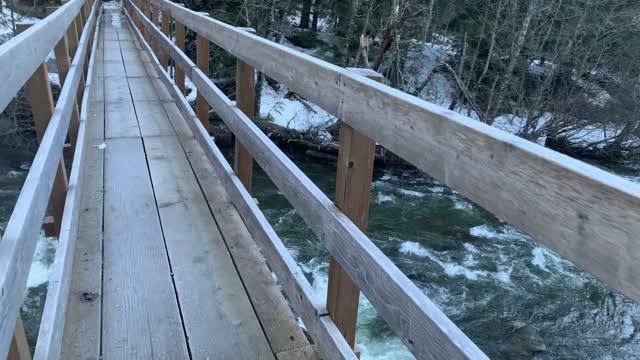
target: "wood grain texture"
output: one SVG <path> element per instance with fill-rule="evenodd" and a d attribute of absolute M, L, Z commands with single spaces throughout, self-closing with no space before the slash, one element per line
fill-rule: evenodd
<path fill-rule="evenodd" d="M 196 63 L 199 69 L 208 77 L 209 71 L 209 42 L 207 38 L 197 33 L 196 38 Z M 209 105 L 203 95 L 197 94 L 196 103 L 196 113 L 205 129 L 209 130 Z"/>
<path fill-rule="evenodd" d="M 213 83 L 196 69 L 193 81 L 199 91 L 212 105 L 220 116 L 279 188 L 318 237 L 324 241 L 329 250 L 375 307 L 380 315 L 399 336 L 416 357 L 429 359 L 448 358 L 483 358 L 487 357 L 435 305 L 372 243 L 370 239 L 349 220 L 322 191 L 283 154 L 239 109 L 235 107 Z"/>
<path fill-rule="evenodd" d="M 223 186 L 199 144 L 194 138 L 192 132 L 175 104 L 165 104 L 165 107 L 204 194 L 239 273 L 257 316 L 268 340 L 272 350 L 279 359 L 279 353 L 303 349 L 309 349 L 309 344 L 290 310 L 286 301 L 277 285 L 273 280 L 271 272 L 267 267 L 259 250 L 226 192 Z M 304 350 L 299 358 L 305 359 L 313 357 L 307 355 L 316 352 Z"/>
<path fill-rule="evenodd" d="M 25 331 L 21 317 L 18 317 L 13 335 L 9 352 L 7 356 L 7 360 L 31 360 L 31 355 L 29 345 L 26 336 Z"/>
<path fill-rule="evenodd" d="M 39 143 L 41 143 L 54 110 L 54 103 L 50 85 L 49 83 L 48 68 L 46 63 L 42 63 L 36 70 L 26 83 L 27 98 L 30 103 L 36 136 Z M 57 171 L 50 199 L 53 215 L 53 231 L 52 235 L 57 236 L 60 232 L 61 223 L 64 212 L 64 204 L 68 186 L 67 181 L 68 181 L 64 159 L 61 159 Z M 17 24 L 17 30 L 20 32 L 26 31 L 32 24 Z"/>
<path fill-rule="evenodd" d="M 89 108 L 89 96 L 86 96 L 82 104 L 82 110 L 78 135 L 69 181 L 69 190 L 67 194 L 64 211 L 65 215 L 62 220 L 60 236 L 50 274 L 46 301 L 43 311 L 34 355 L 34 359 L 59 359 L 61 351 L 64 328 L 71 285 L 71 276 L 75 253 L 79 219 L 81 211 L 81 195 L 85 178 L 87 143 L 86 127 L 89 114 L 98 112 L 103 109 Z M 96 13 L 97 7 L 95 3 L 88 18 L 86 32 L 91 34 L 96 21 Z M 88 46 L 91 42 L 90 37 L 82 37 L 80 46 Z M 73 69 L 77 72 L 82 71 L 82 65 L 78 65 Z M 85 93 L 90 94 L 91 81 L 89 82 Z M 74 102 L 73 107 L 77 109 Z"/>
<path fill-rule="evenodd" d="M 171 271 L 168 260 L 142 142 L 140 138 L 121 138 L 107 140 L 105 159 L 104 238 L 102 348 L 107 350 L 102 355 L 102 359 L 122 359 L 129 358 L 152 359 L 185 359 L 189 357 L 174 289 L 170 275 Z"/>
<path fill-rule="evenodd" d="M 254 116 L 255 70 L 249 65 L 240 60 L 236 60 L 236 104 L 240 110 L 242 110 L 249 119 L 253 120 Z M 251 192 L 252 184 L 253 159 L 247 150 L 243 146 L 236 138 L 235 144 L 234 159 L 234 170 L 249 193 Z"/>
<path fill-rule="evenodd" d="M 105 105 L 105 137 L 108 138 L 133 137 L 140 137 L 140 132 L 134 106 L 132 100 L 120 102 L 107 102 Z"/>
<path fill-rule="evenodd" d="M 175 132 L 168 118 L 162 103 L 158 102 L 135 102 L 135 107 L 141 134 L 143 137 L 169 135 L 175 135 Z"/>
<path fill-rule="evenodd" d="M 22 303 L 30 264 L 53 185 L 55 174 L 61 158 L 69 123 L 82 73 L 83 63 L 87 49 L 87 37 L 83 36 L 79 49 L 70 69 L 66 82 L 61 91 L 56 107 L 32 164 L 0 244 L 0 358 L 7 355 L 19 308 Z"/>
<path fill-rule="evenodd" d="M 635 261 L 640 255 L 636 234 L 640 231 L 640 186 L 574 159 L 370 80 L 362 78 L 346 70 L 239 30 L 233 27 L 163 0 L 153 0 L 176 19 L 224 49 L 338 117 L 347 119 L 349 125 L 486 209 L 636 301 L 640 301 L 640 288 L 636 280 L 640 273 Z"/>
<path fill-rule="evenodd" d="M 179 141 L 175 136 L 144 137 L 145 148 L 148 154 L 149 167 L 176 288 L 192 356 L 198 359 L 216 358 L 227 359 L 273 359 L 273 355 L 254 312 L 220 233 Z"/>
<path fill-rule="evenodd" d="M 170 15 L 166 12 L 161 14 L 161 24 L 162 32 L 165 36 L 169 37 L 170 25 Z M 160 57 L 161 65 L 162 65 L 164 69 L 168 69 L 169 61 L 169 55 L 167 51 L 162 49 L 162 53 Z"/>
<path fill-rule="evenodd" d="M 372 140 L 353 129 L 342 120 L 340 130 L 340 144 L 337 165 L 336 188 L 336 206 L 345 213 L 363 233 L 367 233 L 371 186 L 375 157 L 376 142 Z M 360 291 L 351 279 L 349 275 L 331 255 L 329 268 L 327 302 L 327 310 L 349 344 L 355 348 L 355 343 Z M 381 81 L 384 77 L 368 69 L 354 70 Z"/>
<path fill-rule="evenodd" d="M 322 303 L 316 296 L 308 281 L 264 216 L 215 145 L 189 105 L 166 73 L 160 71 L 160 66 L 156 60 L 155 64 L 162 76 L 160 78 L 171 91 L 182 114 L 185 118 L 195 137 L 204 150 L 207 157 L 218 173 L 234 204 L 240 213 L 251 235 L 260 245 L 269 265 L 273 269 L 289 298 L 293 307 L 302 319 L 312 338 L 317 342 L 319 352 L 328 359 L 356 359 L 355 355 L 327 314 Z"/>
<path fill-rule="evenodd" d="M 184 53 L 185 49 L 185 37 L 186 29 L 184 25 L 178 21 L 174 20 L 175 34 L 174 32 L 175 40 L 175 44 L 181 53 Z M 175 81 L 182 94 L 186 96 L 185 79 L 185 75 L 184 70 L 180 67 L 176 66 L 175 73 Z"/>
<path fill-rule="evenodd" d="M 3 90 L 0 96 L 0 111 L 4 110 L 7 105 L 32 74 L 38 66 L 44 62 L 51 51 L 63 36 L 82 6 L 82 0 L 72 0 L 62 6 L 51 15 L 36 23 L 28 30 L 10 39 L 0 46 L 0 86 Z M 13 61 L 18 58 L 21 61 Z"/>

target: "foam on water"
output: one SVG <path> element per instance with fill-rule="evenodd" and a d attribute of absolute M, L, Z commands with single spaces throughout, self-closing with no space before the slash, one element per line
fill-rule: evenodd
<path fill-rule="evenodd" d="M 57 244 L 57 240 L 54 238 L 41 236 L 38 241 L 29 273 L 27 283 L 27 288 L 30 288 L 38 286 L 48 281 L 50 272 L 50 268 L 53 261 L 53 257 Z"/>
<path fill-rule="evenodd" d="M 378 193 L 377 197 L 376 198 L 376 202 L 377 204 L 381 204 L 387 202 L 394 202 L 395 198 L 391 195 L 386 195 L 382 193 Z"/>
<path fill-rule="evenodd" d="M 404 195 L 416 197 L 420 198 L 426 196 L 426 194 L 421 192 L 410 190 L 400 188 L 399 190 L 398 188 L 398 192 Z"/>

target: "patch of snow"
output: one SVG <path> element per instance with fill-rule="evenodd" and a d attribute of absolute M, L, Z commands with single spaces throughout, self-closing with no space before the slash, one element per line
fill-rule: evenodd
<path fill-rule="evenodd" d="M 107 146 L 106 143 L 103 142 L 103 143 L 96 145 L 95 147 L 101 150 L 104 150 L 106 147 Z"/>
<path fill-rule="evenodd" d="M 262 89 L 260 113 L 261 117 L 278 125 L 288 128 L 300 131 L 308 131 L 312 129 L 322 129 L 336 122 L 336 118 L 319 107 L 305 100 L 300 100 L 293 98 L 286 98 L 287 90 L 285 86 L 281 85 L 279 90 L 275 90 L 270 86 L 265 84 Z"/>
<path fill-rule="evenodd" d="M 188 77 L 185 77 L 185 88 L 187 92 L 186 99 L 189 102 L 195 102 L 197 97 L 197 91 L 196 87 Z"/>
<path fill-rule="evenodd" d="M 57 240 L 54 238 L 47 238 L 43 236 L 38 240 L 33 260 L 29 273 L 27 281 L 27 287 L 30 288 L 40 285 L 48 281 L 49 277 L 50 269 L 57 244 Z"/>
<path fill-rule="evenodd" d="M 49 82 L 52 84 L 59 86 L 60 86 L 61 83 L 60 82 L 59 74 L 57 73 L 48 73 Z"/>
<path fill-rule="evenodd" d="M 529 66 L 529 73 L 533 75 L 542 76 L 548 76 L 552 75 L 556 68 L 556 64 L 547 60 L 535 59 L 530 61 Z"/>

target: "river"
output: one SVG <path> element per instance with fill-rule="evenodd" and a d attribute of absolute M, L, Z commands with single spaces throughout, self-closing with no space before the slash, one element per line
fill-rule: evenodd
<path fill-rule="evenodd" d="M 372 194 L 369 231 L 371 240 L 470 337 L 492 359 L 628 359 L 640 357 L 640 341 L 637 330 L 640 325 L 640 306 L 611 290 L 595 279 L 443 185 L 413 170 L 375 170 Z M 264 173 L 257 168 L 254 172 L 254 193 L 267 217 L 300 265 L 320 296 L 326 296 L 328 261 L 327 251 Z M 362 298 L 359 313 L 357 342 L 362 352 L 362 359 L 409 359 L 413 358 L 380 318 L 367 300 Z M 41 237 L 29 279 L 29 287 L 22 313 L 31 341 L 37 337 L 37 326 L 46 294 L 46 279 L 55 249 L 55 240 Z M 31 155 L 1 148 L 3 156 L 0 160 L 0 231 L 4 229 L 29 167 Z M 335 166 L 301 159 L 297 164 L 331 199 L 335 190 Z M 612 170 L 635 181 L 640 180 L 640 171 L 630 166 L 619 166 Z"/>

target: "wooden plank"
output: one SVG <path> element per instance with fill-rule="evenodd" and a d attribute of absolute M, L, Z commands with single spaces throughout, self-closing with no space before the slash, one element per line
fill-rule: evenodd
<path fill-rule="evenodd" d="M 174 290 L 170 275 L 171 271 L 168 261 L 141 138 L 120 138 L 107 140 L 105 158 L 104 240 L 102 348 L 109 350 L 103 352 L 102 359 L 150 358 L 185 359 L 189 358 Z"/>
<path fill-rule="evenodd" d="M 144 63 L 140 62 L 128 62 L 124 64 L 124 65 L 126 72 L 126 76 L 130 78 L 135 77 L 147 77 L 148 75 Z"/>
<path fill-rule="evenodd" d="M 94 102 L 90 106 L 95 109 L 87 124 L 87 157 L 84 188 L 82 194 L 81 206 L 83 210 L 80 215 L 76 249 L 68 308 L 70 309 L 65 322 L 61 355 L 61 359 L 100 359 L 100 353 L 102 280 L 103 212 L 103 180 L 104 150 L 98 147 L 104 142 L 104 103 Z"/>
<path fill-rule="evenodd" d="M 241 214 L 253 238 L 261 244 L 263 252 L 269 264 L 277 276 L 294 308 L 303 321 L 312 338 L 317 342 L 320 353 L 328 359 L 356 359 L 355 355 L 327 314 L 323 304 L 316 296 L 313 289 L 300 269 L 266 219 L 224 158 L 205 129 L 201 125 L 190 106 L 183 97 L 179 95 L 179 91 L 165 72 L 160 71 L 160 66 L 156 60 L 155 64 L 162 76 L 160 78 L 171 91 L 183 116 L 187 119 L 188 126 L 195 132 L 196 139 L 205 151 L 206 156 L 218 173 L 234 204 Z M 147 47 L 147 52 L 152 51 Z M 140 33 L 135 34 L 141 37 Z"/>
<path fill-rule="evenodd" d="M 11 342 L 11 346 L 6 360 L 31 360 L 30 348 L 27 340 L 23 324 L 22 319 L 18 317 L 13 337 Z"/>
<path fill-rule="evenodd" d="M 499 217 L 636 301 L 640 301 L 640 287 L 636 284 L 640 269 L 634 264 L 640 253 L 636 235 L 640 230 L 640 186 L 574 159 L 370 80 L 363 79 L 343 69 L 247 33 L 166 1 L 154 0 L 173 17 L 216 44 L 339 118 L 349 119 L 348 124 Z"/>
<path fill-rule="evenodd" d="M 0 96 L 0 111 L 4 110 L 13 97 L 31 76 L 36 69 L 45 61 L 49 53 L 64 35 L 82 5 L 82 0 L 73 0 L 61 6 L 59 10 L 34 24 L 30 29 L 10 39 L 0 46 L 0 87 L 3 91 Z"/>
<path fill-rule="evenodd" d="M 267 267 L 260 252 L 239 215 L 212 167 L 176 105 L 164 103 L 164 106 L 180 140 L 193 170 L 203 191 L 236 267 L 273 352 L 277 354 L 294 349 L 306 348 L 309 344 L 305 336 L 302 332 L 278 286 L 273 280 L 271 272 Z"/>
<path fill-rule="evenodd" d="M 105 106 L 105 137 L 109 139 L 111 138 L 130 137 L 140 137 L 140 131 L 133 102 L 130 99 L 129 101 L 119 102 L 107 102 Z"/>
<path fill-rule="evenodd" d="M 129 78 L 128 80 L 131 93 L 131 96 L 135 102 L 144 101 L 160 101 L 160 98 L 157 93 L 154 86 L 149 78 Z"/>
<path fill-rule="evenodd" d="M 414 355 L 419 358 L 487 358 L 484 354 L 412 282 L 362 233 L 308 177 L 294 165 L 288 157 L 271 142 L 265 134 L 236 107 L 226 97 L 204 74 L 196 69 L 193 80 L 199 92 L 208 99 L 216 111 L 292 204 L 318 237 L 324 241 L 330 252 L 339 262 L 378 311 Z M 389 298 L 393 293 L 393 301 Z"/>
<path fill-rule="evenodd" d="M 254 112 L 255 76 L 255 71 L 252 67 L 241 60 L 236 60 L 236 103 L 238 107 L 249 119 L 253 120 L 254 116 Z M 235 143 L 234 160 L 234 170 L 247 190 L 251 193 L 252 183 L 252 179 L 253 159 L 249 153 L 240 142 L 236 139 Z"/>
<path fill-rule="evenodd" d="M 336 206 L 344 212 L 363 233 L 367 233 L 371 186 L 375 157 L 376 143 L 372 140 L 356 131 L 342 121 L 340 131 L 340 144 L 337 165 L 336 190 Z M 350 346 L 355 347 L 356 332 L 360 291 L 351 279 L 349 275 L 340 265 L 333 256 L 330 256 L 327 299 L 327 310 L 337 326 L 345 337 Z M 372 77 L 382 80 L 383 76 L 373 73 Z"/>
<path fill-rule="evenodd" d="M 196 64 L 201 71 L 208 76 L 209 72 L 209 41 L 204 37 L 197 33 L 196 36 Z M 209 130 L 209 105 L 204 97 L 198 93 L 196 100 L 196 113 L 205 129 Z"/>
<path fill-rule="evenodd" d="M 128 75 L 125 71 L 125 67 L 124 62 L 121 61 L 117 62 L 108 62 L 104 63 L 104 76 L 102 77 L 125 77 Z"/>
<path fill-rule="evenodd" d="M 180 144 L 175 136 L 145 137 L 144 141 L 161 221 L 183 317 L 192 357 L 199 359 L 213 358 L 274 359 L 273 355 L 246 294 L 224 242 Z"/>
<path fill-rule="evenodd" d="M 175 135 L 174 130 L 167 116 L 162 103 L 158 102 L 135 102 L 135 111 L 137 115 L 140 132 L 143 137 L 170 135 Z"/>
<path fill-rule="evenodd" d="M 129 88 L 129 83 L 126 78 L 120 77 L 107 77 L 104 79 L 105 99 L 106 103 L 121 103 L 131 101 L 131 94 Z"/>

